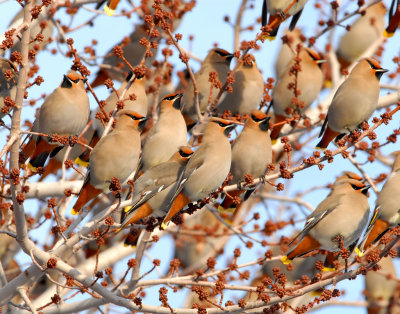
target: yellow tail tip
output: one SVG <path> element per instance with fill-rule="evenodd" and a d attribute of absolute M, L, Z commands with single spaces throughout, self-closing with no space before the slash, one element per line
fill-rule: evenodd
<path fill-rule="evenodd" d="M 132 247 L 130 248 L 135 249 L 136 247 L 136 245 L 125 243 L 124 242 L 124 247 Z"/>
<path fill-rule="evenodd" d="M 330 80 L 325 80 L 325 82 L 324 83 L 326 88 L 332 88 L 333 86 L 333 82 Z"/>
<path fill-rule="evenodd" d="M 363 251 L 358 248 L 360 247 L 356 247 L 355 250 L 356 254 L 360 257 L 361 257 L 365 254 L 364 253 Z"/>
<path fill-rule="evenodd" d="M 124 207 L 124 212 L 127 213 L 131 210 L 132 206 L 128 206 Z"/>
<path fill-rule="evenodd" d="M 75 160 L 75 163 L 86 168 L 88 167 L 89 163 L 90 162 L 84 161 L 80 158 L 78 156 Z"/>
<path fill-rule="evenodd" d="M 161 224 L 161 228 L 164 230 L 166 230 L 168 226 L 167 227 L 166 223 L 162 222 Z"/>
<path fill-rule="evenodd" d="M 334 272 L 336 269 L 333 267 L 325 267 L 321 270 L 324 272 Z"/>
<path fill-rule="evenodd" d="M 321 296 L 322 294 L 322 290 L 315 290 L 311 292 L 311 295 L 314 297 Z"/>
<path fill-rule="evenodd" d="M 293 260 L 289 259 L 286 255 L 282 257 L 281 260 L 283 264 L 287 265 L 291 263 L 292 261 Z"/>
<path fill-rule="evenodd" d="M 393 37 L 394 33 L 395 32 L 391 33 L 387 32 L 387 30 L 384 30 L 383 35 L 384 37 L 389 38 Z"/>
<path fill-rule="evenodd" d="M 269 36 L 266 38 L 270 41 L 274 41 L 276 38 L 276 36 Z"/>
<path fill-rule="evenodd" d="M 27 165 L 28 169 L 29 169 L 33 172 L 37 172 L 37 167 L 32 166 L 29 162 Z"/>
<path fill-rule="evenodd" d="M 236 209 L 236 207 L 234 207 L 224 208 L 221 204 L 218 208 L 218 212 L 221 214 L 228 213 L 234 213 Z"/>
<path fill-rule="evenodd" d="M 72 216 L 73 215 L 77 215 L 79 212 L 79 210 L 76 210 L 74 207 L 71 211 Z"/>
<path fill-rule="evenodd" d="M 107 4 L 104 9 L 104 10 L 108 16 L 112 16 L 114 14 L 115 10 L 111 9 Z"/>
<path fill-rule="evenodd" d="M 327 148 L 324 148 L 317 146 L 314 148 L 317 150 L 325 151 Z"/>
<path fill-rule="evenodd" d="M 274 145 L 277 143 L 277 139 L 273 139 L 275 140 L 271 140 L 271 144 Z"/>

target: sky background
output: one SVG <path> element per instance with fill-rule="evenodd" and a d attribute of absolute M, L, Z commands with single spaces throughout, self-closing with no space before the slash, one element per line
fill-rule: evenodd
<path fill-rule="evenodd" d="M 180 43 L 183 48 L 192 50 L 195 55 L 203 59 L 216 42 L 220 48 L 233 51 L 233 28 L 224 21 L 224 16 L 229 16 L 231 21 L 235 20 L 240 1 L 236 0 L 199 0 L 192 12 L 187 13 L 177 31 L 183 35 L 183 39 Z M 76 49 L 80 51 L 94 39 L 98 41 L 98 45 L 94 47 L 98 55 L 103 55 L 112 47 L 132 31 L 137 20 L 135 13 L 130 20 L 125 17 L 109 17 L 105 15 L 96 18 L 92 27 L 85 27 L 66 36 L 74 39 Z M 41 86 L 34 86 L 29 91 L 29 98 L 37 98 L 44 93 L 49 93 L 61 83 L 63 74 L 67 72 L 72 64 L 71 60 L 59 54 L 53 55 L 49 50 L 58 46 L 55 42 L 48 46 L 48 51 L 40 52 L 37 58 L 40 69 L 39 73 L 45 80 Z M 296 173 L 290 184 L 290 194 L 294 194 L 308 189 L 313 186 L 331 183 L 342 170 L 357 171 L 348 160 L 343 160 L 341 156 L 336 156 L 334 164 L 326 164 L 322 173 L 315 167 Z M 262 71 L 264 79 L 274 76 L 273 66 L 281 41 L 278 39 L 273 42 L 266 41 L 259 51 L 253 52 L 259 67 Z M 164 274 L 173 255 L 173 243 L 171 238 L 163 237 L 148 253 L 154 258 L 162 257 L 163 262 L 159 270 Z M 316 3 L 326 3 L 322 1 L 309 1 L 298 24 L 307 37 L 314 33 L 318 27 L 318 13 L 312 6 Z M 386 44 L 381 66 L 388 69 L 394 69 L 392 58 L 399 55 L 400 31 Z M 363 279 L 361 275 L 357 280 L 341 282 L 337 288 L 346 289 L 346 296 L 342 299 L 353 300 L 362 300 Z M 254 260 L 255 254 L 262 255 L 265 249 L 260 247 L 248 251 L 237 238 L 232 237 L 224 252 L 232 252 L 234 248 L 241 247 L 243 255 L 238 260 L 239 264 Z M 8 1 L 0 4 L 0 28 L 3 32 L 20 7 L 16 1 Z M 245 11 L 242 26 L 252 25 L 260 15 L 262 0 L 247 2 L 255 8 Z M 304 200 L 316 207 L 329 191 L 326 189 L 307 194 Z M 96 14 L 82 8 L 72 21 L 72 27 L 76 27 Z M 370 177 L 375 177 L 380 173 L 389 171 L 388 167 L 367 163 L 364 168 Z M 383 141 L 392 129 L 399 127 L 399 120 L 397 116 L 388 126 L 377 131 L 378 139 Z M 158 304 L 158 287 L 149 290 L 144 303 L 154 305 Z M 182 293 L 178 293 L 176 297 L 170 291 L 169 298 L 171 306 L 182 306 L 183 302 Z M 65 10 L 61 8 L 55 16 L 67 25 L 71 18 L 65 14 Z M 258 29 L 258 23 L 253 31 L 242 32 L 241 39 L 254 39 Z M 176 50 L 173 46 L 174 54 L 171 61 L 178 71 L 185 67 L 177 58 Z M 341 310 L 350 313 L 366 313 L 365 308 L 341 308 Z M 106 99 L 108 92 L 105 87 L 96 88 L 96 93 L 102 99 Z M 51 226 L 44 224 L 40 230 L 31 234 L 32 237 L 40 237 Z M 315 313 L 338 313 L 338 307 L 328 307 L 319 310 Z M 268 213 L 274 217 L 274 209 L 280 204 L 268 200 Z M 32 120 L 34 109 L 28 108 L 23 110 L 23 118 Z M 326 36 L 322 36 L 316 44 L 316 48 L 323 49 L 326 43 Z M 231 254 L 218 259 L 217 267 L 223 267 Z M 226 293 L 226 298 L 240 298 L 244 292 Z M 122 0 L 116 12 L 117 13 L 123 8 L 129 9 L 128 3 Z M 4 145 L 6 132 L 0 130 L 0 145 Z M 309 156 L 316 143 L 314 139 L 306 149 Z M 337 28 L 334 45 L 343 32 L 343 28 Z M 145 258 L 143 272 L 152 267 L 149 260 Z M 259 206 L 255 209 L 263 215 L 267 215 L 266 208 Z M 370 207 L 374 206 L 375 196 L 372 191 L 369 199 Z M 357 1 L 351 1 L 346 10 L 351 11 L 356 5 Z M 191 65 L 195 71 L 199 68 L 199 62 L 191 60 Z M 394 145 L 390 145 L 382 150 L 387 153 L 394 151 Z M 94 99 L 90 95 L 91 109 L 97 108 Z M 94 67 L 89 67 L 92 73 L 91 82 L 98 69 Z M 367 155 L 360 154 L 358 161 L 366 161 Z M 278 34 L 279 39 L 288 23 L 285 23 Z M 67 51 L 66 45 L 58 44 L 62 51 Z M 24 255 L 19 254 L 20 261 L 28 261 Z M 158 277 L 157 273 L 153 272 L 147 279 Z M 194 41 L 189 43 L 188 37 L 194 34 Z M 326 97 L 327 93 L 321 93 L 320 102 Z M 387 76 L 383 75 L 382 82 L 387 82 Z M 9 119 L 5 118 L 6 125 L 10 123 Z M 27 206 L 29 210 L 36 206 Z M 177 82 L 176 75 L 172 79 Z M 133 0 L 136 5 L 139 0 Z M 387 7 L 391 4 L 385 1 Z M 94 8 L 92 4 L 86 7 Z M 382 91 L 383 96 L 388 91 Z M 56 30 L 52 36 L 57 35 Z M 53 176 L 48 181 L 54 180 Z"/>

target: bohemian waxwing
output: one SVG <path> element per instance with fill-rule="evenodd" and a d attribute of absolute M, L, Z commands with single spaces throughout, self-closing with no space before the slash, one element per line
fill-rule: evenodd
<path fill-rule="evenodd" d="M 100 69 L 91 85 L 94 88 L 103 84 L 106 79 L 110 78 L 118 81 L 123 82 L 130 71 L 130 69 L 123 60 L 116 56 L 113 52 L 114 45 L 108 52 L 103 61 L 104 66 L 100 65 Z M 124 56 L 132 66 L 137 66 L 145 56 L 146 48 L 138 42 L 144 37 L 148 37 L 147 33 L 148 29 L 147 25 L 136 25 L 134 31 L 130 34 L 128 43 L 124 40 L 116 45 L 123 47 Z M 157 48 L 152 48 L 149 50 L 153 53 L 153 57 L 146 57 L 145 65 L 149 68 L 157 52 Z"/>
<path fill-rule="evenodd" d="M 187 130 L 184 118 L 181 112 L 181 100 L 182 94 L 176 93 L 165 96 L 160 103 L 159 108 L 160 108 L 159 115 L 157 122 L 150 130 L 145 141 L 142 152 L 140 171 L 145 171 L 156 165 L 166 161 L 182 146 L 186 145 L 187 141 Z"/>
<path fill-rule="evenodd" d="M 37 132 L 44 133 L 51 137 L 55 134 L 62 136 L 70 136 L 79 135 L 87 125 L 90 113 L 89 100 L 85 90 L 85 83 L 87 79 L 83 77 L 75 71 L 71 71 L 65 76 L 60 86 L 53 91 L 46 99 L 41 107 L 37 118 L 35 122 Z M 23 152 L 26 158 L 31 157 L 28 166 L 35 172 L 37 167 L 43 167 L 49 155 L 53 156 L 64 147 L 59 143 L 49 143 L 48 138 L 40 136 L 36 137 L 31 136 L 29 143 L 24 147 Z"/>
<path fill-rule="evenodd" d="M 399 213 L 400 209 L 400 151 L 397 151 L 395 160 L 392 167 L 392 171 L 386 182 L 379 193 L 375 203 L 375 212 L 372 218 L 360 247 L 362 248 L 362 252 L 366 250 L 369 246 L 382 237 L 385 232 L 389 230 L 389 228 L 400 224 L 400 217 Z"/>
<path fill-rule="evenodd" d="M 223 84 L 225 83 L 228 74 L 230 63 L 233 57 L 234 56 L 227 51 L 220 48 L 215 48 L 210 50 L 202 65 L 200 70 L 195 75 L 196 82 L 198 91 L 200 112 L 203 113 L 207 110 L 212 83 L 209 81 L 210 77 L 210 73 L 214 71 L 218 73 L 218 80 Z M 194 89 L 193 82 L 190 81 L 183 94 L 183 112 L 187 125 L 193 125 L 198 119 L 195 106 Z M 213 87 L 211 102 L 212 104 L 220 91 L 214 88 Z"/>
<path fill-rule="evenodd" d="M 145 82 L 146 80 L 144 76 L 137 76 L 134 80 L 126 92 L 123 101 L 124 106 L 122 110 L 134 111 L 142 116 L 147 116 L 147 97 L 145 89 Z M 105 113 L 110 116 L 111 114 L 116 108 L 118 100 L 132 77 L 133 73 L 131 72 L 127 77 L 125 81 L 116 92 L 118 93 L 112 92 L 106 100 L 106 104 L 103 108 Z M 104 131 L 104 126 L 102 122 L 96 118 L 97 114 L 104 112 L 98 107 L 93 116 L 93 126 L 94 132 L 89 144 L 93 149 L 100 139 Z M 87 167 L 89 163 L 90 150 L 86 150 L 74 161 L 83 167 Z"/>
<path fill-rule="evenodd" d="M 198 149 L 190 159 L 180 180 L 176 183 L 174 196 L 170 201 L 168 208 L 170 208 L 164 222 L 168 222 L 172 218 L 184 207 L 191 202 L 201 200 L 217 189 L 224 181 L 229 173 L 231 162 L 231 146 L 229 140 L 229 133 L 233 130 L 236 125 L 229 121 L 219 118 L 211 117 L 206 125 L 202 141 Z"/>
<path fill-rule="evenodd" d="M 252 111 L 258 108 L 263 98 L 264 90 L 264 80 L 257 66 L 253 55 L 248 55 L 240 64 L 238 69 L 235 74 L 235 81 L 232 87 L 234 92 L 228 93 L 221 103 L 217 108 L 218 112 L 222 114 L 225 110 L 229 110 L 232 116 L 238 114 L 244 115 L 245 114 L 251 114 Z"/>
<path fill-rule="evenodd" d="M 238 184 L 240 181 L 244 181 L 246 175 L 250 175 L 254 178 L 258 178 L 266 174 L 268 166 L 272 161 L 272 152 L 269 128 L 269 123 L 270 117 L 258 110 L 254 110 L 246 122 L 243 130 L 240 135 L 236 138 L 232 146 L 232 159 L 230 171 L 233 177 L 230 183 L 233 184 Z M 245 191 L 243 190 L 239 189 L 228 193 L 219 209 L 224 210 L 230 208 L 234 209 L 236 206 L 233 201 L 233 197 L 239 196 Z M 249 197 L 252 191 L 246 194 L 245 199 Z"/>
<path fill-rule="evenodd" d="M 302 112 L 313 103 L 318 96 L 323 84 L 323 76 L 320 66 L 326 61 L 321 59 L 320 55 L 311 49 L 303 47 L 299 54 L 301 69 L 297 76 L 297 90 L 301 91 L 298 97 L 299 103 L 299 107 L 295 107 L 292 102 L 294 95 L 293 91 L 288 89 L 289 84 L 294 84 L 295 80 L 295 76 L 290 73 L 290 68 L 295 64 L 295 60 L 291 61 L 286 70 L 277 80 L 272 93 L 272 105 L 274 109 L 275 123 L 284 122 L 290 115 L 287 110 L 297 111 L 297 113 Z M 272 131 L 271 136 L 273 143 L 275 143 L 284 124 L 276 126 Z"/>
<path fill-rule="evenodd" d="M 392 37 L 394 34 L 397 28 L 400 27 L 400 0 L 392 0 L 392 1 L 389 12 L 389 22 L 387 27 L 383 33 L 385 37 Z"/>
<path fill-rule="evenodd" d="M 148 216 L 159 217 L 164 217 L 167 213 L 167 206 L 174 192 L 174 186 L 181 176 L 188 161 L 194 152 L 188 147 L 182 146 L 168 161 L 158 164 L 144 172 L 144 174 L 135 181 L 132 200 L 132 205 L 125 208 L 121 216 L 121 229 L 128 225 Z"/>
<path fill-rule="evenodd" d="M 15 101 L 18 77 L 18 70 L 14 64 L 9 60 L 5 58 L 0 58 L 0 120 L 4 117 L 7 111 L 4 107 L 4 100 L 7 96 L 11 100 Z"/>
<path fill-rule="evenodd" d="M 53 21 L 46 15 L 40 14 L 36 21 L 30 25 L 30 39 L 29 50 L 33 49 L 37 52 L 39 50 L 43 50 L 48 44 L 52 42 L 52 38 L 51 38 L 55 28 Z M 13 28 L 18 29 L 23 23 L 24 16 L 24 12 L 23 7 L 14 17 L 9 24 L 8 29 L 12 29 Z M 11 49 L 11 53 L 16 51 L 20 52 L 22 46 L 20 40 L 15 43 Z M 39 33 L 43 35 L 43 40 L 39 41 L 35 40 L 36 37 Z M 37 5 L 41 4 L 41 1 L 33 1 Z M 39 47 L 39 49 L 36 48 Z"/>
<path fill-rule="evenodd" d="M 133 173 L 137 166 L 141 149 L 140 133 L 144 126 L 147 118 L 133 111 L 123 110 L 118 113 L 116 126 L 113 131 L 101 139 L 91 152 L 90 157 L 90 162 L 87 175 L 79 195 L 78 199 L 73 207 L 72 212 L 75 216 L 79 212 L 84 205 L 104 191 L 108 189 L 113 177 L 117 177 L 121 184 Z"/>
<path fill-rule="evenodd" d="M 269 25 L 274 29 L 270 32 L 269 39 L 272 40 L 276 37 L 279 27 L 283 20 L 293 16 L 288 30 L 292 31 L 295 27 L 297 22 L 300 17 L 307 0 L 295 0 L 297 1 L 289 0 L 263 0 L 262 17 L 262 26 Z M 267 15 L 269 12 L 269 18 L 267 23 Z"/>
<path fill-rule="evenodd" d="M 386 8 L 382 2 L 378 2 L 365 10 L 365 14 L 360 16 L 351 26 L 350 30 L 344 33 L 344 34 L 340 39 L 338 48 L 336 52 L 342 69 L 346 68 L 359 58 L 363 53 L 381 37 L 385 27 L 384 17 L 386 13 Z"/>
<path fill-rule="evenodd" d="M 291 32 L 285 29 L 285 35 L 289 41 L 283 43 L 277 56 L 275 64 L 275 77 L 278 78 L 284 73 L 288 71 L 291 68 L 287 68 L 292 61 L 295 56 L 296 49 L 297 45 L 302 43 L 305 39 L 305 38 L 300 29 L 296 28 Z"/>
<path fill-rule="evenodd" d="M 376 108 L 379 97 L 380 86 L 379 82 L 381 77 L 387 70 L 382 68 L 378 62 L 371 58 L 365 58 L 360 61 L 351 72 L 349 76 L 338 89 L 335 94 L 320 132 L 319 137 L 323 136 L 321 140 L 317 145 L 316 149 L 326 149 L 329 144 L 335 137 L 352 131 L 360 126 L 362 122 L 368 120 Z"/>
<path fill-rule="evenodd" d="M 368 303 L 368 314 L 381 314 L 396 313 L 391 307 L 391 300 L 394 295 L 397 285 L 398 280 L 394 263 L 392 258 L 390 256 L 384 257 L 376 264 L 381 267 L 378 271 L 371 270 L 367 272 L 365 279 L 366 299 Z"/>
<path fill-rule="evenodd" d="M 337 252 L 341 250 L 340 241 L 344 248 L 353 247 L 360 237 L 364 229 L 368 223 L 369 211 L 368 199 L 366 195 L 369 187 L 357 180 L 349 179 L 343 179 L 332 186 L 332 192 L 318 206 L 311 215 L 308 216 L 304 229 L 292 241 L 300 238 L 299 243 L 287 255 L 282 258 L 282 262 L 286 264 L 290 263 L 293 259 L 319 248 L 333 252 Z"/>

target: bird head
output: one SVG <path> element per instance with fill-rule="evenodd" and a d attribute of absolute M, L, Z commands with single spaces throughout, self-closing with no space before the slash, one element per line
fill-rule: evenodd
<path fill-rule="evenodd" d="M 182 93 L 173 93 L 165 96 L 162 100 L 160 105 L 161 109 L 162 109 L 166 107 L 170 108 L 172 107 L 178 110 L 182 110 L 182 104 L 181 99 L 183 95 Z"/>
<path fill-rule="evenodd" d="M 311 59 L 321 68 L 322 64 L 326 62 L 328 61 L 324 59 L 323 59 L 321 55 L 315 51 L 309 48 L 303 48 L 304 50 Z"/>
<path fill-rule="evenodd" d="M 263 131 L 268 131 L 269 129 L 269 121 L 272 118 L 263 112 L 258 110 L 253 110 L 251 114 L 251 120 Z"/>
<path fill-rule="evenodd" d="M 349 192 L 353 191 L 364 195 L 368 198 L 368 189 L 372 186 L 368 185 L 367 185 L 363 182 L 357 180 L 351 179 L 345 179 L 338 182 L 334 185 L 333 189 L 343 189 L 348 192 Z"/>
<path fill-rule="evenodd" d="M 66 76 L 65 74 L 62 82 L 61 85 L 62 88 L 72 88 L 79 87 L 84 89 L 84 85 L 86 82 L 88 80 L 78 73 L 74 71 L 70 71 Z"/>
<path fill-rule="evenodd" d="M 130 110 L 123 110 L 118 113 L 117 118 L 118 116 L 118 121 L 116 127 L 117 128 L 120 126 L 128 125 L 132 125 L 132 121 L 135 127 L 141 132 L 143 129 L 149 117 L 145 117 L 134 111 Z"/>
<path fill-rule="evenodd" d="M 228 65 L 229 66 L 231 61 L 234 55 L 225 50 L 220 48 L 215 48 L 211 50 L 210 51 L 206 58 L 204 62 L 217 63 L 224 63 Z"/>
<path fill-rule="evenodd" d="M 234 122 L 220 118 L 212 117 L 210 120 L 209 124 L 214 128 L 216 125 L 220 132 L 221 132 L 226 136 L 228 137 L 230 132 L 236 127 L 236 124 Z"/>
<path fill-rule="evenodd" d="M 388 71 L 387 69 L 383 69 L 381 66 L 375 59 L 371 58 L 365 58 L 361 60 L 360 60 L 356 66 L 355 66 L 350 75 L 361 75 L 367 78 L 372 78 L 374 75 L 377 79 L 379 81 L 383 74 Z"/>
<path fill-rule="evenodd" d="M 248 68 L 258 67 L 256 65 L 255 58 L 252 54 L 248 54 L 246 55 L 245 55 L 241 64 L 241 67 Z"/>

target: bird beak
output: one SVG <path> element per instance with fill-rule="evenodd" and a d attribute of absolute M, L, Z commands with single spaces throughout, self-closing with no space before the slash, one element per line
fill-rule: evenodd
<path fill-rule="evenodd" d="M 176 99 L 174 100 L 173 107 L 176 109 L 181 110 L 183 109 L 182 106 L 183 108 L 182 104 L 181 99 L 183 95 L 183 93 L 179 93 L 181 94 L 178 94 Z"/>
<path fill-rule="evenodd" d="M 85 84 L 86 83 L 88 79 L 87 78 L 83 78 L 85 79 L 82 79 L 83 83 Z"/>
<path fill-rule="evenodd" d="M 380 69 L 377 69 L 376 72 L 378 72 L 385 73 L 389 71 L 388 69 L 382 69 L 384 68 Z"/>
<path fill-rule="evenodd" d="M 362 194 L 363 194 L 367 196 L 368 192 L 368 189 L 371 188 L 371 185 L 367 185 L 361 190 Z"/>
<path fill-rule="evenodd" d="M 233 54 L 230 54 L 226 56 L 226 60 L 230 63 L 234 56 Z"/>
<path fill-rule="evenodd" d="M 146 124 L 147 120 L 149 120 L 150 117 L 144 117 L 140 120 L 139 124 L 139 128 L 140 132 L 142 131 Z"/>
<path fill-rule="evenodd" d="M 319 60 L 317 60 L 316 63 L 319 64 L 327 63 L 328 61 L 329 60 L 321 59 Z"/>
<path fill-rule="evenodd" d="M 379 80 L 380 80 L 383 74 L 389 71 L 388 69 L 376 69 L 375 71 L 375 75 L 378 79 Z"/>
<path fill-rule="evenodd" d="M 224 133 L 227 137 L 231 131 L 238 125 L 235 124 L 231 124 L 227 126 L 226 127 L 224 131 Z"/>
<path fill-rule="evenodd" d="M 271 118 L 272 117 L 268 117 L 264 119 L 260 124 L 260 129 L 263 131 L 267 131 L 269 128 L 269 122 Z"/>

